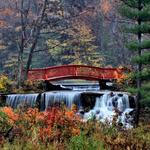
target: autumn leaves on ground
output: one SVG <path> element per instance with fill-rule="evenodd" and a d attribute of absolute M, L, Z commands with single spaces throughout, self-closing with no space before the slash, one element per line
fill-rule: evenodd
<path fill-rule="evenodd" d="M 76 112 L 76 108 L 74 105 L 71 110 L 66 109 L 64 106 L 60 107 L 56 106 L 41 113 L 37 108 L 30 108 L 22 107 L 15 110 L 8 107 L 4 107 L 0 109 L 0 145 L 1 149 L 33 149 L 40 150 L 44 149 L 77 150 L 101 150 L 106 149 L 106 150 L 110 149 L 119 150 L 123 149 L 124 150 L 133 150 L 131 149 L 137 150 L 141 149 L 144 150 L 148 150 L 150 146 L 150 125 L 146 125 L 135 129 L 126 130 L 118 126 L 114 119 L 113 125 L 109 127 L 108 123 L 104 124 L 98 122 L 93 119 L 87 122 L 83 122 L 81 118 L 75 114 Z"/>

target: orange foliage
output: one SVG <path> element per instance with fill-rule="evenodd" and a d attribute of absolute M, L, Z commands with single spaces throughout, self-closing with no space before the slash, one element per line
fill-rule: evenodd
<path fill-rule="evenodd" d="M 3 19 L 0 20 L 0 28 L 3 28 L 7 26 L 8 24 L 9 23 L 5 21 L 4 18 L 8 16 L 12 16 L 13 15 L 15 11 L 9 8 L 1 8 L 0 11 L 0 13 L 3 18 Z"/>
<path fill-rule="evenodd" d="M 65 113 L 66 117 L 71 118 L 75 115 L 74 114 L 72 111 L 69 111 Z"/>
<path fill-rule="evenodd" d="M 72 130 L 72 134 L 75 135 L 80 135 L 80 130 L 77 128 L 73 128 Z"/>
<path fill-rule="evenodd" d="M 41 112 L 36 109 L 30 108 L 26 110 L 21 110 L 15 113 L 13 109 L 9 107 L 5 107 L 0 110 L 5 113 L 8 117 L 8 122 L 11 126 L 7 126 L 9 131 L 12 126 L 14 128 L 10 132 L 13 138 L 20 138 L 19 143 L 23 143 L 23 144 L 32 142 L 34 149 L 39 149 L 35 147 L 39 144 L 47 146 L 48 144 L 52 145 L 56 143 L 65 144 L 66 140 L 70 143 L 72 136 L 77 136 L 78 139 L 80 134 L 80 129 L 82 129 L 82 133 L 88 138 L 93 138 L 95 141 L 95 136 L 98 141 L 103 142 L 106 149 L 107 148 L 117 150 L 121 149 L 125 150 L 126 149 L 137 149 L 148 150 L 150 146 L 149 137 L 150 125 L 140 127 L 130 130 L 125 130 L 122 128 L 115 126 L 115 124 L 112 126 L 108 126 L 105 124 L 98 124 L 100 123 L 95 121 L 93 122 L 88 122 L 83 124 L 79 117 L 75 115 L 76 109 L 75 105 L 70 111 L 65 108 L 59 108 L 55 107 L 47 110 L 43 112 Z M 7 138 L 0 133 L 0 148 L 6 140 L 5 138 Z M 5 124 L 5 118 L 0 120 L 1 125 Z M 88 141 L 87 139 L 86 143 L 91 145 L 93 141 Z M 66 149 L 61 146 L 59 149 Z M 3 130 L 6 131 L 8 130 Z"/>
<path fill-rule="evenodd" d="M 45 128 L 40 128 L 38 132 L 40 133 L 38 134 L 41 140 L 41 141 L 46 142 L 44 141 L 48 138 L 46 137 L 50 137 L 52 133 L 50 128 L 49 127 Z"/>
<path fill-rule="evenodd" d="M 110 12 L 111 8 L 111 4 L 109 0 L 102 0 L 101 7 L 102 10 L 104 14 L 106 14 Z"/>
<path fill-rule="evenodd" d="M 2 112 L 4 112 L 9 118 L 11 123 L 13 123 L 18 120 L 18 115 L 15 113 L 14 112 L 12 108 L 8 107 L 4 107 L 3 109 L 2 107 Z"/>
<path fill-rule="evenodd" d="M 0 21 L 0 28 L 5 27 L 7 24 L 5 21 L 1 20 Z"/>
<path fill-rule="evenodd" d="M 73 111 L 66 111 L 65 109 L 55 108 L 51 108 L 51 109 L 46 111 L 40 114 L 44 116 L 45 117 L 40 116 L 39 118 L 40 122 L 42 119 L 42 128 L 39 129 L 39 138 L 43 141 L 53 139 L 65 138 L 72 135 L 79 135 L 80 133 L 79 124 L 81 123 L 79 117 L 75 115 L 74 109 Z"/>
<path fill-rule="evenodd" d="M 34 108 L 29 108 L 26 110 L 19 110 L 17 114 L 14 112 L 12 108 L 8 107 L 6 107 L 2 108 L 2 112 L 3 112 L 7 115 L 9 119 L 8 122 L 14 127 L 21 130 L 21 133 L 23 133 L 25 137 L 25 139 L 31 139 L 31 134 L 36 131 L 35 130 L 36 128 L 37 139 L 41 141 L 42 142 L 52 141 L 55 140 L 66 139 L 74 135 L 79 135 L 80 133 L 80 126 L 82 122 L 80 120 L 79 116 L 76 115 L 76 107 L 74 106 L 70 111 L 65 108 L 61 108 L 55 107 L 49 109 L 43 112 L 40 112 L 38 109 Z"/>
<path fill-rule="evenodd" d="M 15 11 L 9 8 L 4 8 L 0 10 L 0 11 L 3 15 L 4 16 L 9 16 L 13 14 L 14 12 Z"/>

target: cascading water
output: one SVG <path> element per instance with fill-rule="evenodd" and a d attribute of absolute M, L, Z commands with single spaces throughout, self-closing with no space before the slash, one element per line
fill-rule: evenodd
<path fill-rule="evenodd" d="M 62 104 L 60 103 L 64 103 L 68 108 L 72 108 L 70 107 L 74 104 L 76 104 L 79 108 L 81 104 L 80 101 L 81 92 L 77 91 L 76 92 L 74 91 L 56 91 L 54 92 L 48 92 L 44 93 L 45 95 L 45 109 L 57 103 Z"/>
<path fill-rule="evenodd" d="M 10 94 L 12 95 L 8 95 L 6 99 L 6 105 L 11 106 L 13 108 L 17 108 L 18 105 L 22 104 L 26 104 L 31 107 L 34 107 L 36 105 L 37 99 L 39 94 Z"/>
<path fill-rule="evenodd" d="M 127 94 L 123 94 L 120 96 L 117 94 L 105 93 L 103 96 L 99 97 L 96 98 L 96 102 L 94 108 L 88 112 L 84 114 L 83 118 L 84 120 L 88 120 L 94 118 L 102 122 L 106 122 L 106 121 L 110 123 L 111 125 L 114 115 L 115 117 L 118 113 L 118 118 L 117 120 L 118 122 L 123 124 L 123 126 L 127 128 L 131 128 L 132 127 L 131 122 L 133 121 L 133 117 L 129 114 L 134 110 L 130 108 L 129 103 L 129 98 Z"/>
<path fill-rule="evenodd" d="M 77 87 L 73 86 L 72 89 L 74 91 L 99 91 L 100 87 L 99 89 L 99 85 L 94 85 L 96 86 L 92 85 L 90 86 L 75 86 Z"/>
<path fill-rule="evenodd" d="M 94 118 L 102 122 L 106 121 L 111 123 L 115 115 L 116 116 L 117 114 L 118 122 L 123 124 L 125 126 L 124 127 L 128 128 L 132 127 L 131 122 L 133 122 L 132 111 L 133 113 L 133 108 L 130 108 L 129 99 L 128 95 L 124 93 L 119 93 L 113 92 L 115 93 L 109 92 L 90 92 L 91 95 L 97 94 L 94 99 L 95 103 L 93 102 L 94 107 L 88 112 L 83 112 L 84 108 L 83 104 L 88 102 L 89 101 L 88 92 L 84 91 L 52 91 L 50 92 L 46 92 L 41 94 L 41 96 L 40 100 L 38 97 L 40 94 L 16 94 L 8 95 L 6 101 L 6 105 L 13 107 L 11 108 L 16 108 L 21 104 L 26 104 L 31 107 L 34 107 L 37 103 L 38 102 L 40 110 L 43 111 L 48 108 L 52 106 L 55 106 L 55 104 L 65 104 L 69 109 L 74 104 L 78 107 L 79 111 L 78 115 L 82 109 L 82 113 L 81 115 L 85 121 Z M 82 96 L 86 94 L 86 98 Z M 90 102 L 89 105 L 91 105 Z"/>

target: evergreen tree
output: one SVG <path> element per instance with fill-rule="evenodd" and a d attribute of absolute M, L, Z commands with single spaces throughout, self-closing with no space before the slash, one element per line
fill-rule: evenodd
<path fill-rule="evenodd" d="M 138 123 L 139 113 L 139 109 L 140 109 L 139 105 L 142 101 L 143 102 L 147 105 L 150 104 L 150 78 L 150 70 L 149 72 L 150 66 L 150 41 L 149 37 L 150 31 L 150 0 L 121 0 L 124 4 L 124 5 L 121 9 L 121 11 L 122 15 L 133 21 L 133 25 L 130 26 L 126 28 L 128 32 L 134 34 L 136 38 L 136 40 L 131 42 L 127 44 L 128 49 L 133 51 L 135 55 L 132 59 L 137 65 L 137 68 L 134 74 L 134 76 L 137 81 L 137 85 L 136 89 L 137 93 L 137 105 L 138 103 L 137 110 L 137 114 L 136 123 Z"/>

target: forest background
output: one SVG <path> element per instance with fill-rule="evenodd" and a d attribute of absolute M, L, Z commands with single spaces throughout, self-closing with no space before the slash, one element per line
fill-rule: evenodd
<path fill-rule="evenodd" d="M 133 23 L 132 21 L 124 18 L 118 13 L 118 7 L 123 4 L 119 1 L 109 0 L 59 0 L 54 1 L 38 0 L 1 0 L 0 3 L 0 44 L 0 72 L 7 73 L 12 78 L 16 79 L 18 72 L 22 69 L 36 68 L 67 64 L 85 64 L 95 66 L 111 66 L 115 67 L 120 66 L 130 66 L 131 52 L 127 50 L 125 46 L 128 40 L 132 38 L 129 33 L 123 34 L 123 27 L 125 24 L 129 25 Z"/>

